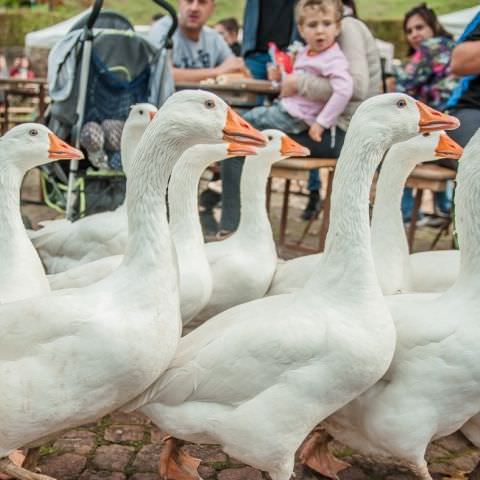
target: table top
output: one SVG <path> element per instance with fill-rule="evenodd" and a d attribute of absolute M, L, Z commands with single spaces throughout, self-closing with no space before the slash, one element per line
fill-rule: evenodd
<path fill-rule="evenodd" d="M 176 82 L 176 89 L 201 89 L 211 91 L 245 93 L 251 93 L 272 95 L 276 95 L 280 92 L 280 88 L 278 85 L 266 80 L 259 80 L 247 78 L 243 80 L 237 80 L 226 83 L 219 84 L 215 83 L 185 82 Z"/>

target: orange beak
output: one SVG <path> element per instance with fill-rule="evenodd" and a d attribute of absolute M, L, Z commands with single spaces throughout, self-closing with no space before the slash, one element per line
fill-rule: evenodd
<path fill-rule="evenodd" d="M 296 142 L 286 135 L 281 136 L 281 147 L 280 152 L 282 156 L 306 156 L 310 155 L 310 150 Z"/>
<path fill-rule="evenodd" d="M 264 135 L 253 127 L 230 108 L 228 108 L 226 122 L 223 131 L 223 140 L 236 143 L 242 143 L 250 145 L 262 147 L 266 145 L 267 141 Z"/>
<path fill-rule="evenodd" d="M 438 143 L 435 149 L 435 155 L 440 158 L 446 158 L 458 160 L 462 156 L 463 152 L 463 148 L 447 135 L 441 132 Z"/>
<path fill-rule="evenodd" d="M 419 129 L 420 133 L 441 130 L 452 130 L 458 128 L 460 124 L 458 119 L 449 115 L 440 112 L 430 107 L 419 101 L 416 101 L 417 108 L 419 109 L 420 115 Z"/>
<path fill-rule="evenodd" d="M 227 147 L 227 153 L 228 157 L 245 156 L 257 155 L 257 150 L 252 146 L 246 144 L 236 143 L 229 143 Z"/>
<path fill-rule="evenodd" d="M 157 112 L 148 112 L 148 113 L 150 120 L 154 120 L 153 119 L 155 116 Z"/>
<path fill-rule="evenodd" d="M 62 140 L 52 133 L 49 133 L 49 149 L 48 151 L 50 159 L 64 159 L 79 160 L 84 158 L 83 153 Z"/>

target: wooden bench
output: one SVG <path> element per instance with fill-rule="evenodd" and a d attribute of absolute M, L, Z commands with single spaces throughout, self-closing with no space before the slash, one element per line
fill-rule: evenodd
<path fill-rule="evenodd" d="M 433 192 L 444 192 L 447 187 L 447 181 L 456 179 L 456 171 L 434 164 L 422 164 L 417 166 L 406 181 L 406 186 L 411 188 L 416 189 L 410 224 L 408 231 L 408 243 L 410 251 L 412 251 L 416 230 L 416 224 L 423 197 L 423 192 L 427 189 Z M 446 229 L 450 224 L 450 219 L 446 219 Z M 433 247 L 440 236 L 439 234 L 431 246 Z M 443 233 L 441 229 L 440 234 Z"/>
<path fill-rule="evenodd" d="M 307 158 L 303 157 L 291 157 L 291 158 L 279 161 L 273 165 L 267 187 L 267 209 L 270 210 L 271 183 L 273 177 L 285 179 L 281 212 L 279 238 L 279 246 L 307 253 L 314 253 L 323 251 L 329 223 L 330 205 L 330 196 L 332 187 L 333 175 L 337 159 L 312 157 Z M 314 169 L 328 169 L 326 196 L 322 204 L 323 216 L 319 233 L 318 248 L 307 247 L 301 244 L 309 230 L 311 225 L 315 218 L 309 220 L 300 239 L 293 243 L 286 243 L 286 234 L 288 219 L 290 188 L 292 180 L 308 180 L 309 172 Z"/>

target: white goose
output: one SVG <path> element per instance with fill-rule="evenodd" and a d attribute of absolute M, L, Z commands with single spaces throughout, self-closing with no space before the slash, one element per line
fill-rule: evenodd
<path fill-rule="evenodd" d="M 169 183 L 168 192 L 170 220 L 169 224 L 176 255 L 179 277 L 179 282 L 181 313 L 183 323 L 188 322 L 204 308 L 210 297 L 212 289 L 212 277 L 205 251 L 202 230 L 198 214 L 198 186 L 201 175 L 209 164 L 234 156 L 243 155 L 255 155 L 256 151 L 252 146 L 230 143 L 214 145 L 197 145 L 186 150 L 174 167 Z M 117 268 L 123 259 L 123 254 L 102 258 L 90 263 L 80 265 L 64 272 L 48 276 L 52 290 L 87 286 L 103 278 Z"/>
<path fill-rule="evenodd" d="M 421 131 L 446 127 L 453 121 L 402 94 L 388 94 L 369 99 L 360 106 L 351 122 L 336 172 L 332 197 L 332 218 L 321 267 L 302 290 L 292 294 L 265 298 L 237 306 L 220 314 L 181 339 L 176 355 L 167 371 L 143 394 L 125 409 L 139 408 L 163 430 L 185 440 L 206 443 L 219 443 L 230 456 L 268 472 L 273 480 L 288 480 L 292 474 L 296 449 L 315 424 L 330 415 L 379 380 L 390 364 L 395 345 L 395 329 L 377 281 L 370 249 L 368 198 L 372 177 L 386 150 L 394 142 L 408 139 Z M 161 475 L 166 476 L 174 456 L 173 438 L 162 458 Z"/>
<path fill-rule="evenodd" d="M 448 291 L 432 299 L 432 294 L 412 294 L 387 297 L 399 336 L 394 358 L 388 372 L 383 379 L 355 400 L 329 418 L 324 425 L 335 438 L 367 455 L 381 457 L 406 465 L 422 480 L 432 480 L 424 456 L 429 441 L 450 434 L 463 426 L 468 419 L 475 417 L 464 427 L 465 434 L 480 448 L 480 439 L 477 415 L 480 411 L 480 367 L 478 349 L 480 338 L 480 257 L 479 253 L 480 231 L 480 219 L 477 214 L 477 206 L 480 201 L 480 129 L 469 142 L 460 161 L 455 202 L 457 226 L 461 251 L 461 270 L 456 283 Z"/>
<path fill-rule="evenodd" d="M 282 132 L 275 130 L 264 130 L 263 132 L 269 139 L 269 145 L 258 152 L 258 158 L 246 157 L 242 172 L 240 189 L 241 205 L 241 216 L 239 226 L 235 233 L 223 241 L 208 243 L 205 247 L 212 272 L 213 282 L 213 290 L 208 304 L 195 321 L 195 326 L 207 319 L 233 306 L 263 297 L 269 286 L 276 268 L 277 258 L 276 248 L 266 207 L 266 183 L 273 163 L 289 156 L 305 156 L 309 154 L 309 150 L 295 142 Z"/>
<path fill-rule="evenodd" d="M 65 271 L 75 266 L 93 261 L 100 258 L 125 252 L 128 228 L 127 223 L 126 202 L 113 211 L 100 213 L 88 216 L 72 223 L 64 219 L 46 222 L 43 228 L 31 233 L 30 237 L 41 258 L 48 273 L 56 273 Z M 133 106 L 124 126 L 122 134 L 121 147 L 123 167 L 126 174 L 138 144 L 143 133 L 158 109 L 150 104 L 143 103 Z"/>
<path fill-rule="evenodd" d="M 22 181 L 25 174 L 31 168 L 59 159 L 83 159 L 82 153 L 62 141 L 43 125 L 31 123 L 27 123 L 13 128 L 0 139 L 0 295 L 0 303 L 19 300 L 48 292 L 50 288 L 40 260 L 25 231 L 20 212 L 20 190 Z"/>
<path fill-rule="evenodd" d="M 238 157 L 247 147 L 232 144 L 227 150 L 225 146 L 215 145 L 200 145 L 186 151 L 174 168 L 169 185 L 170 227 L 177 255 L 179 271 L 182 320 L 185 326 L 203 309 L 225 309 L 237 303 L 242 303 L 263 295 L 270 282 L 276 263 L 276 251 L 265 206 L 265 182 L 273 162 L 291 155 L 305 155 L 309 151 L 275 129 L 263 132 L 269 139 L 268 145 L 260 150 L 257 156 L 247 157 L 242 192 L 242 219 L 237 233 L 230 238 L 221 242 L 204 245 L 198 214 L 197 192 L 199 179 L 205 167 L 209 164 L 226 158 L 237 152 Z M 52 289 L 86 286 L 102 278 L 116 268 L 121 261 L 122 255 L 100 259 L 49 277 Z M 198 318 L 187 330 L 199 324 Z M 213 314 L 207 314 L 203 318 L 209 318 Z M 212 275 L 213 279 L 213 296 L 212 291 Z"/>
<path fill-rule="evenodd" d="M 2 389 L 0 400 L 0 415 L 2 422 L 0 435 L 0 472 L 16 470 L 15 476 L 23 471 L 4 458 L 15 449 L 66 429 L 92 421 L 117 408 L 147 388 L 168 365 L 176 349 L 181 327 L 176 272 L 166 216 L 165 196 L 168 179 L 174 164 L 186 148 L 198 143 L 219 143 L 233 139 L 262 145 L 264 137 L 232 111 L 217 97 L 206 92 L 183 91 L 170 97 L 147 129 L 138 147 L 129 172 L 127 209 L 129 222 L 129 241 L 122 265 L 110 276 L 90 287 L 61 291 L 0 306 L 0 320 L 3 330 L 0 340 L 0 382 Z"/>
<path fill-rule="evenodd" d="M 406 179 L 416 165 L 422 162 L 432 161 L 436 158 L 459 158 L 463 149 L 443 133 L 433 132 L 393 145 L 384 159 L 376 189 L 376 195 L 372 218 L 372 248 L 376 270 L 382 290 L 385 295 L 417 291 L 430 292 L 444 291 L 455 279 L 459 269 L 457 251 L 422 252 L 417 254 L 409 255 L 408 247 L 400 209 L 401 197 Z M 273 295 L 290 292 L 302 287 L 315 269 L 316 262 L 321 258 L 322 253 L 299 257 L 286 261 L 279 260 L 268 295 Z"/>

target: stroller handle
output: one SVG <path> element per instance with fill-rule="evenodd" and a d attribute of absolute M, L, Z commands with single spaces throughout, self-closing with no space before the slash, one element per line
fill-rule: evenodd
<path fill-rule="evenodd" d="M 103 4 L 103 0 L 95 0 L 95 2 L 92 8 L 92 10 L 87 21 L 86 26 L 87 29 L 90 30 L 92 29 L 95 23 L 102 8 Z"/>
<path fill-rule="evenodd" d="M 154 2 L 167 11 L 172 20 L 172 24 L 167 34 L 167 39 L 170 40 L 175 31 L 176 30 L 178 25 L 178 21 L 176 11 L 173 6 L 168 3 L 164 0 L 154 0 Z"/>

